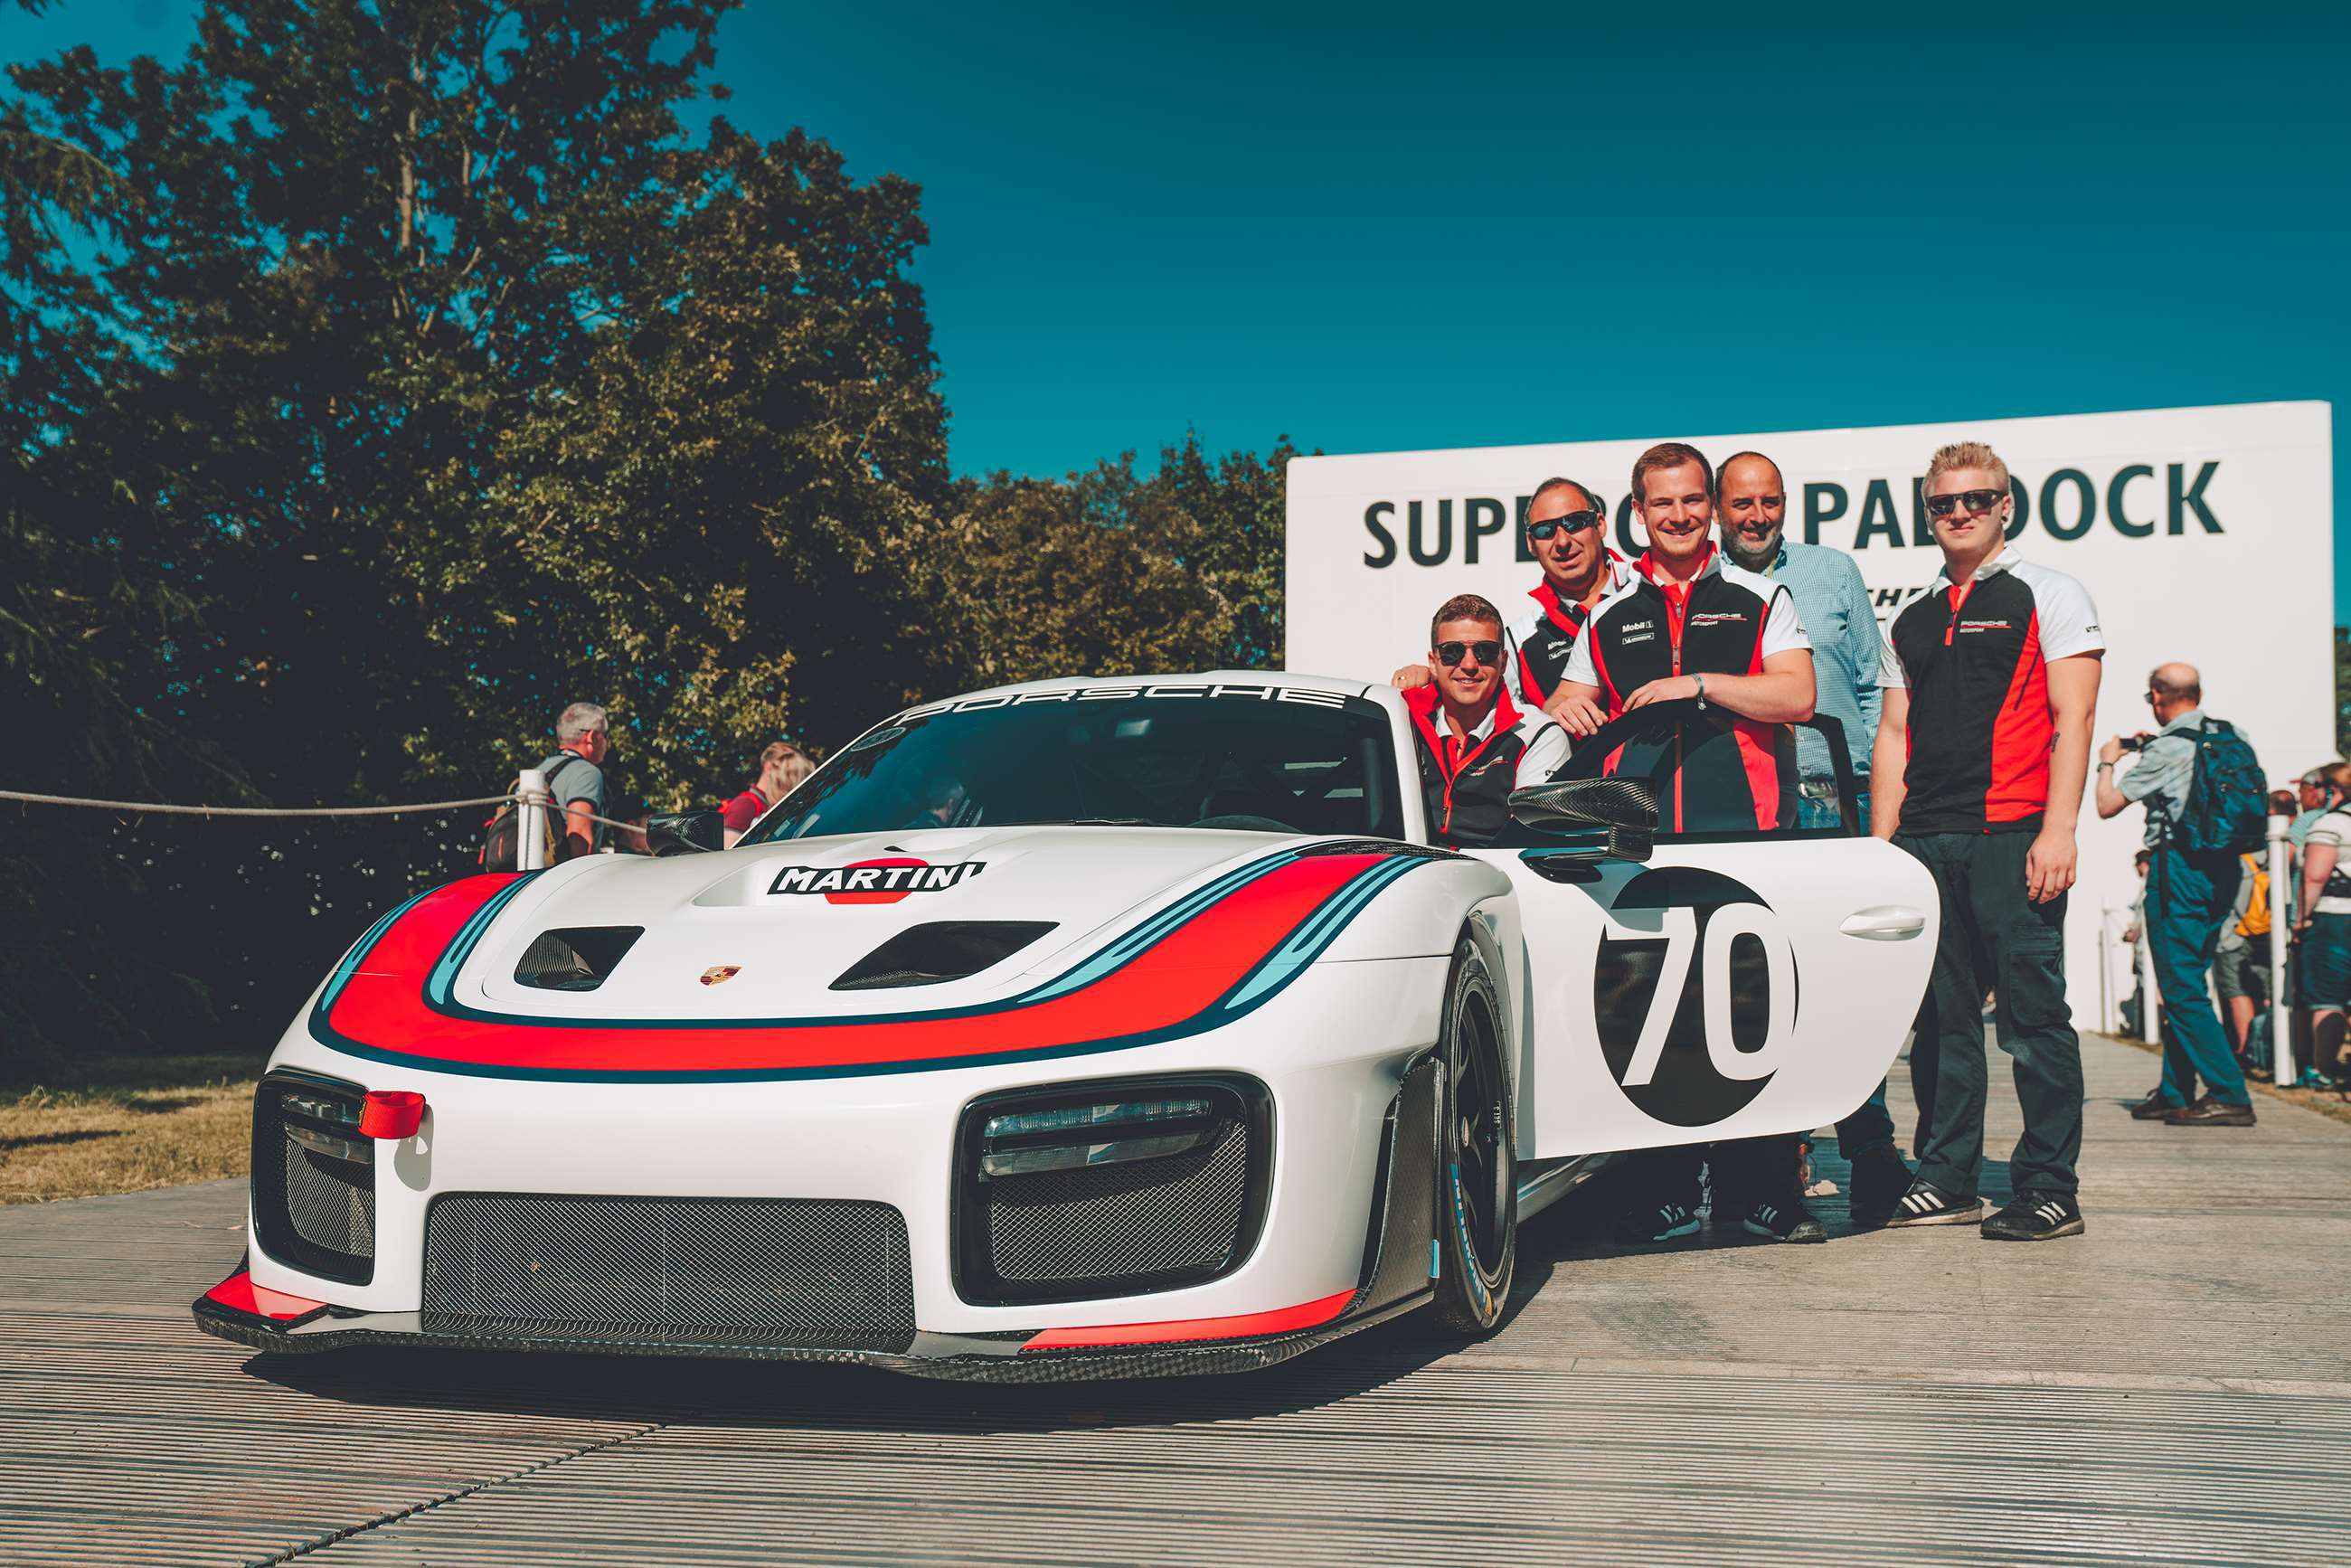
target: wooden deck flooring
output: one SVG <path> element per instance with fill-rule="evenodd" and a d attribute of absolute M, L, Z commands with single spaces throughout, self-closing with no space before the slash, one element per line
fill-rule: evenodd
<path fill-rule="evenodd" d="M 1179 1383 L 988 1389 L 831 1369 L 447 1354 L 258 1359 L 194 1331 L 185 1303 L 236 1260 L 243 1189 L 230 1183 L 0 1211 L 0 1563 L 224 1563 L 309 1557 L 363 1564 L 1255 1562 L 2346 1563 L 2351 1550 L 2351 1128 L 2265 1099 L 2251 1133 L 2132 1124 L 2122 1108 L 2152 1081 L 2148 1056 L 2088 1040 L 2087 1238 L 2041 1247 L 1991 1246 L 1966 1228 L 1848 1236 L 1841 1198 L 1818 1204 L 1835 1238 L 1827 1247 L 1780 1248 L 1724 1238 L 1641 1255 L 1594 1246 L 1574 1205 L 1529 1228 L 1515 1314 L 1492 1340 L 1463 1349 L 1405 1322 L 1257 1375 Z M 2013 1102 L 1996 1092 L 1995 1145 L 2013 1136 Z"/>

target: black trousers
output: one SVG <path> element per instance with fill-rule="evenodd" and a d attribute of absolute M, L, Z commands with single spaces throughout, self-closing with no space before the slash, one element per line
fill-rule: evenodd
<path fill-rule="evenodd" d="M 2011 1157 L 2011 1189 L 2072 1196 L 2077 1189 L 2076 1165 L 2082 1142 L 2084 1084 L 2079 1042 L 2065 998 L 2062 932 L 2066 896 L 2035 905 L 2027 895 L 2024 867 L 2033 833 L 2019 831 L 1896 836 L 1893 841 L 1926 864 L 1939 890 L 1941 927 L 1928 993 L 1919 1015 L 1909 1066 L 1919 1115 L 1917 1176 L 1955 1198 L 1980 1197 L 1989 1057 L 1980 1011 L 1986 988 L 1997 988 L 1996 1032 L 2000 1046 L 2010 1054 L 2025 1129 Z"/>
<path fill-rule="evenodd" d="M 1718 1223 L 1740 1217 L 1765 1200 L 1788 1204 L 1800 1198 L 1797 1183 L 1802 1134 L 1791 1134 L 1643 1151 L 1633 1157 L 1626 1186 L 1638 1207 L 1675 1201 L 1695 1210 L 1702 1197 L 1702 1173 L 1711 1165 L 1715 1189 L 1715 1217 Z"/>

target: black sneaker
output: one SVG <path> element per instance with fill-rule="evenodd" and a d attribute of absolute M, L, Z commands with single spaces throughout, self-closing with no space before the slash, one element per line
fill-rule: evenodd
<path fill-rule="evenodd" d="M 1635 1210 L 1625 1216 L 1617 1224 L 1615 1235 L 1620 1243 L 1645 1244 L 1663 1241 L 1696 1234 L 1700 1228 L 1700 1219 L 1694 1209 L 1677 1203 L 1667 1202 Z"/>
<path fill-rule="evenodd" d="M 2165 1119 L 2171 1112 L 2182 1108 L 2180 1103 L 2164 1100 L 2159 1091 L 2151 1092 L 2146 1099 L 2131 1107 L 2130 1114 L 2134 1120 L 2157 1121 Z"/>
<path fill-rule="evenodd" d="M 1783 1242 L 1825 1242 L 1827 1236 L 1824 1227 L 1800 1204 L 1763 1202 L 1755 1206 L 1742 1220 L 1743 1227 L 1751 1234 Z"/>
<path fill-rule="evenodd" d="M 1850 1170 L 1851 1213 L 1856 1228 L 1873 1228 L 1885 1226 L 1911 1186 L 1914 1175 L 1896 1149 L 1887 1146 L 1871 1151 L 1854 1159 Z"/>
<path fill-rule="evenodd" d="M 1901 1197 L 1886 1225 L 1893 1227 L 1975 1223 L 1982 1218 L 1983 1209 L 1980 1198 L 1956 1199 L 1922 1180 L 1914 1180 L 1908 1190 Z"/>
<path fill-rule="evenodd" d="M 2013 1200 L 1981 1223 L 1981 1235 L 1990 1240 L 2043 1240 L 2085 1234 L 2085 1222 L 2076 1199 L 2071 1195 L 2030 1191 L 2018 1194 Z"/>

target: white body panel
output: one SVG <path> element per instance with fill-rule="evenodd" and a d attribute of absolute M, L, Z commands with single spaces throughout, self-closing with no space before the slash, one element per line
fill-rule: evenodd
<path fill-rule="evenodd" d="M 1180 921 L 1237 876 L 1325 841 L 1268 832 L 1075 825 L 942 829 L 795 840 L 671 859 L 583 858 L 508 888 L 437 966 L 411 1040 L 353 1041 L 325 1024 L 340 985 L 416 988 L 413 973 L 365 944 L 287 1031 L 271 1065 L 424 1096 L 430 1112 L 417 1136 L 378 1145 L 375 1275 L 365 1286 L 322 1280 L 253 1249 L 256 1285 L 366 1312 L 419 1309 L 425 1207 L 449 1192 L 863 1199 L 892 1204 L 906 1219 L 919 1328 L 948 1334 L 1234 1317 L 1326 1300 L 1362 1281 L 1385 1118 L 1408 1064 L 1437 1043 L 1452 954 L 1466 929 L 1497 957 L 1523 1157 L 1583 1155 L 1813 1126 L 1852 1110 L 1885 1073 L 1922 991 L 1936 919 L 1924 872 L 1886 845 L 1851 840 L 1667 846 L 1649 864 L 1588 867 L 1584 881 L 1547 880 L 1518 851 L 1428 855 L 1388 841 L 1339 842 L 1385 869 L 1353 904 L 1320 905 L 1301 932 L 1334 910 L 1311 948 L 1271 948 L 1234 993 L 1265 993 L 1213 1026 L 1031 1059 L 857 1065 L 795 1076 L 741 1072 L 682 1082 L 426 1060 L 442 1029 L 712 1031 L 751 1027 L 814 1028 L 998 1014 L 1073 983 L 1157 920 Z M 978 1306 L 957 1296 L 949 1260 L 957 1120 L 975 1097 L 1011 1089 L 1186 1071 L 1246 1074 L 1272 1096 L 1271 1186 L 1260 1238 L 1243 1263 L 1209 1282 L 1149 1293 L 1046 1304 Z M 1650 947 L 1685 927 L 1692 976 L 1729 971 L 1730 940 L 1710 959 L 1698 927 L 1745 920 L 1750 946 L 1779 943 L 1769 1002 L 1693 1002 L 1718 1035 L 1649 1064 L 1660 1085 L 1701 1058 L 1749 1071 L 1755 1091 L 1712 1122 L 1649 1114 L 1604 1046 L 1616 1023 L 1597 993 L 1614 941 Z M 934 706 L 987 707 L 1119 692 L 1180 700 L 1371 701 L 1387 713 L 1407 831 L 1424 831 L 1412 739 L 1400 699 L 1390 690 L 1297 675 L 1228 673 L 1127 683 L 1050 682 Z M 943 919 L 1055 923 L 1032 946 L 968 977 L 912 989 L 831 990 L 842 970 L 909 925 Z M 573 994 L 517 985 L 516 963 L 542 931 L 643 925 L 643 935 L 600 988 Z M 892 903 L 850 903 L 782 890 L 789 873 L 820 874 L 904 853 L 937 866 L 984 866 Z M 1632 910 L 1626 890 L 1677 869 L 1703 868 L 1750 890 L 1769 919 L 1738 900 Z M 1896 907 L 1916 919 L 1910 941 L 1866 941 L 1838 931 L 1855 911 Z"/>

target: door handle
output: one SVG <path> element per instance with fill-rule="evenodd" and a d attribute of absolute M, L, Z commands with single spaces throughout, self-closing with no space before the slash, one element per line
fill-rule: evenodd
<path fill-rule="evenodd" d="M 1900 941 L 1911 939 L 1922 933 L 1926 925 L 1926 915 L 1917 909 L 1896 905 L 1879 905 L 1862 909 L 1846 917 L 1840 928 L 1842 934 L 1865 940 L 1880 941 Z"/>

